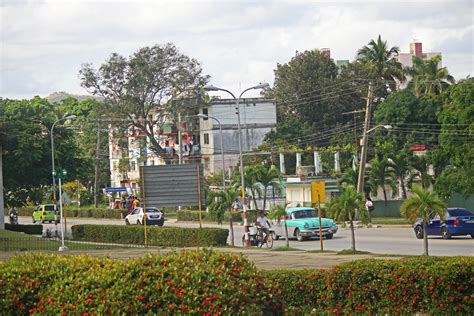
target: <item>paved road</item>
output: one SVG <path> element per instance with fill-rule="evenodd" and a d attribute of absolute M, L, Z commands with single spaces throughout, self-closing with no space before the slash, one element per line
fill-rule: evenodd
<path fill-rule="evenodd" d="M 412 227 L 400 227 L 387 226 L 380 228 L 355 228 L 356 249 L 381 254 L 418 255 L 422 254 L 423 250 L 423 241 L 415 238 Z M 429 237 L 429 249 L 430 255 L 448 256 L 463 255 L 474 256 L 474 240 L 469 236 L 463 236 L 459 237 L 454 237 L 449 240 L 444 240 L 439 237 Z M 332 240 L 323 240 L 324 249 L 337 251 L 350 248 L 351 244 L 350 229 L 340 228 Z M 73 225 L 82 224 L 101 224 L 124 225 L 123 220 L 78 218 L 71 218 L 67 220 L 68 232 L 68 236 L 72 235 L 69 228 Z M 305 250 L 320 250 L 320 240 L 315 238 L 308 241 L 299 242 L 294 239 L 290 239 L 290 247 Z M 165 221 L 165 226 L 194 227 L 199 227 L 199 223 L 179 222 L 173 220 Z M 241 239 L 243 230 L 243 226 L 235 226 L 235 245 L 240 247 L 242 243 Z M 20 224 L 31 224 L 31 217 L 19 217 Z M 203 227 L 215 227 L 228 228 L 228 225 L 222 225 L 207 223 L 203 223 Z M 279 240 L 274 242 L 274 247 L 285 246 L 285 240 Z M 55 230 L 55 224 L 44 224 L 44 230 L 48 229 Z"/>

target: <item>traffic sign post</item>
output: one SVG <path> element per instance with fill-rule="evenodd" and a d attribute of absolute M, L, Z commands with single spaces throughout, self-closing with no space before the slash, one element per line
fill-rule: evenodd
<path fill-rule="evenodd" d="M 64 251 L 68 250 L 68 247 L 64 245 L 64 241 L 65 220 L 63 217 L 62 196 L 62 180 L 66 179 L 67 174 L 67 170 L 63 170 L 58 172 L 53 172 L 53 176 L 54 175 L 58 178 L 59 190 L 59 195 L 60 211 L 60 215 L 61 235 L 61 240 L 62 242 L 60 248 L 59 246 L 59 251 Z"/>
<path fill-rule="evenodd" d="M 325 202 L 325 182 L 323 181 L 312 181 L 311 184 L 311 199 L 312 204 L 316 204 L 316 200 L 318 204 L 319 231 L 320 245 L 320 250 L 323 251 L 323 243 L 322 228 L 321 207 L 321 202 Z"/>

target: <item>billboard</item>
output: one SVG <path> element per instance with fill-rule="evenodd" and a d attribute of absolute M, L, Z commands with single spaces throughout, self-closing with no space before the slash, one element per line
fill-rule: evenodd
<path fill-rule="evenodd" d="M 174 165 L 140 166 L 140 185 L 142 188 L 142 204 L 145 203 L 147 207 L 177 207 L 182 206 L 199 207 L 199 196 L 201 203 L 201 209 L 205 208 L 204 176 L 202 164 L 184 164 L 182 165 Z"/>

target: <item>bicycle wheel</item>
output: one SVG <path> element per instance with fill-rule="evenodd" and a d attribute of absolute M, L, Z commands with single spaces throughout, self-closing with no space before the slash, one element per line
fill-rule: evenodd
<path fill-rule="evenodd" d="M 266 243 L 265 242 L 267 248 L 272 248 L 273 246 L 273 239 L 272 234 L 268 234 L 267 238 Z"/>

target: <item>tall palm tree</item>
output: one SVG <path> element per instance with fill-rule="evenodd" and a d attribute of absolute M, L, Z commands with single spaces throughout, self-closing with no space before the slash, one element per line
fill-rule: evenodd
<path fill-rule="evenodd" d="M 405 69 L 406 71 L 412 78 L 409 84 L 411 85 L 416 96 L 427 95 L 438 95 L 447 88 L 450 84 L 455 83 L 455 79 L 449 73 L 446 67 L 439 67 L 441 60 L 441 56 L 437 55 L 429 60 L 423 60 L 417 57 L 413 57 L 413 66 Z"/>
<path fill-rule="evenodd" d="M 377 195 L 378 188 L 381 187 L 383 191 L 385 205 L 387 205 L 387 200 L 386 185 L 388 185 L 394 189 L 395 185 L 394 180 L 396 177 L 388 159 L 384 158 L 381 159 L 375 158 L 370 162 L 370 167 L 368 168 L 371 188 L 372 194 Z"/>
<path fill-rule="evenodd" d="M 277 205 L 273 206 L 269 215 L 269 219 L 275 220 L 279 223 L 281 222 L 282 218 L 284 219 L 285 233 L 286 243 L 286 247 L 289 248 L 288 228 L 287 226 L 286 219 L 287 214 L 286 210 L 287 204 L 285 205 Z"/>
<path fill-rule="evenodd" d="M 412 171 L 409 180 L 409 186 L 411 187 L 414 182 L 420 182 L 423 189 L 428 189 L 434 180 L 432 175 L 430 175 L 428 171 L 430 167 L 430 162 L 426 156 L 413 156 L 410 162 L 411 168 L 412 166 Z"/>
<path fill-rule="evenodd" d="M 233 210 L 235 203 L 240 195 L 240 191 L 237 186 L 226 187 L 224 190 L 209 193 L 208 197 L 209 213 L 214 214 L 218 222 L 221 223 L 224 218 L 225 211 L 229 211 L 229 222 L 231 237 L 231 245 L 234 246 L 234 240 L 233 217 Z"/>
<path fill-rule="evenodd" d="M 335 198 L 327 204 L 327 208 L 329 209 L 329 213 L 331 217 L 338 221 L 350 221 L 351 237 L 351 247 L 352 251 L 356 251 L 355 244 L 355 238 L 353 221 L 357 211 L 363 222 L 368 222 L 368 213 L 365 207 L 365 200 L 363 194 L 358 194 L 354 186 L 350 185 L 344 187 L 342 194 Z"/>
<path fill-rule="evenodd" d="M 399 48 L 395 46 L 390 48 L 387 47 L 387 42 L 382 40 L 380 34 L 376 40 L 372 40 L 364 47 L 358 50 L 357 55 L 357 60 L 371 67 L 377 78 L 387 80 L 389 81 L 390 88 L 394 91 L 396 87 L 394 80 L 403 81 L 405 77 L 401 63 L 398 62 L 396 58 L 400 50 Z"/>
<path fill-rule="evenodd" d="M 445 217 L 445 210 L 447 206 L 445 202 L 441 200 L 436 193 L 426 191 L 418 187 L 412 187 L 411 192 L 415 194 L 407 198 L 402 204 L 400 208 L 401 216 L 408 219 L 411 223 L 415 222 L 416 218 L 421 218 L 423 222 L 424 255 L 428 256 L 428 240 L 426 232 L 427 230 L 427 224 L 430 219 L 430 215 L 433 217 L 437 215 L 443 220 Z"/>
<path fill-rule="evenodd" d="M 260 165 L 257 172 L 257 182 L 261 184 L 263 187 L 262 193 L 263 195 L 263 208 L 265 211 L 266 207 L 266 202 L 267 194 L 266 196 L 267 188 L 270 186 L 274 186 L 272 187 L 279 191 L 279 182 L 275 180 L 279 180 L 281 176 L 281 174 L 277 168 L 273 165 L 269 168 L 264 167 L 266 166 Z"/>
<path fill-rule="evenodd" d="M 407 198 L 407 194 L 406 189 L 405 180 L 410 173 L 411 167 L 410 163 L 410 159 L 412 152 L 407 150 L 403 150 L 397 153 L 390 156 L 389 160 L 390 167 L 393 171 L 394 175 L 397 177 L 400 187 L 402 191 L 402 198 L 405 199 Z"/>

